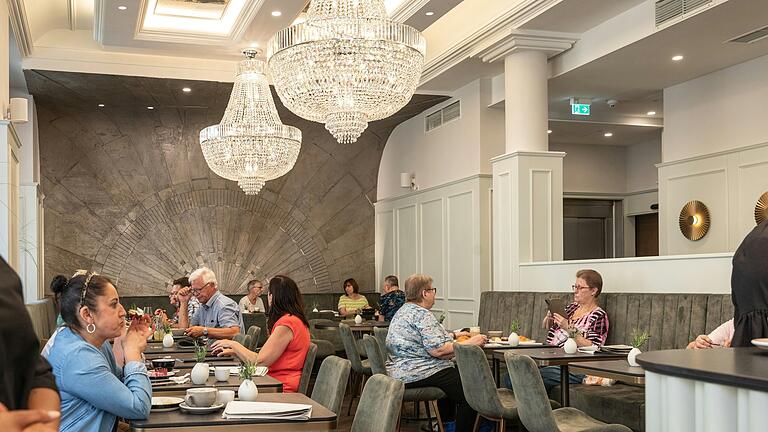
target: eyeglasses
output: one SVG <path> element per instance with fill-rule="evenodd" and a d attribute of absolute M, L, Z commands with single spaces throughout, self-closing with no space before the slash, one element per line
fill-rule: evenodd
<path fill-rule="evenodd" d="M 200 292 L 206 288 L 207 286 L 211 284 L 211 282 L 205 284 L 199 288 L 190 288 L 190 292 L 194 294 L 196 294 Z"/>
<path fill-rule="evenodd" d="M 592 287 L 587 286 L 583 286 L 575 285 L 575 284 L 571 286 L 571 287 L 573 291 L 577 291 L 583 289 L 589 289 Z"/>
<path fill-rule="evenodd" d="M 434 291 L 436 293 L 438 288 L 437 287 L 433 287 L 431 288 L 425 289 L 425 291 Z"/>

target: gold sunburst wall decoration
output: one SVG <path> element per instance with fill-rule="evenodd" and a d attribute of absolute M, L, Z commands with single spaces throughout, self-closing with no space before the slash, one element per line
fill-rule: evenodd
<path fill-rule="evenodd" d="M 754 212 L 754 216 L 756 224 L 760 224 L 768 218 L 768 192 L 764 192 L 758 200 L 755 206 Z"/>
<path fill-rule="evenodd" d="M 682 207 L 679 217 L 679 227 L 682 234 L 689 240 L 696 241 L 704 237 L 708 232 L 710 225 L 710 215 L 708 209 L 704 203 L 695 200 L 687 203 Z"/>

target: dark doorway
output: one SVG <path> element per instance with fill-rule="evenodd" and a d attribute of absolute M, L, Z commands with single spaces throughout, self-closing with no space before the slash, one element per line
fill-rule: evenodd
<path fill-rule="evenodd" d="M 615 256 L 614 251 L 614 215 L 616 211 L 616 202 L 607 200 L 579 199 L 564 199 L 563 217 L 564 215 L 563 250 L 565 260 L 592 259 L 610 258 Z"/>
<path fill-rule="evenodd" d="M 646 256 L 659 256 L 659 248 L 658 213 L 639 215 L 635 216 L 635 256 L 639 257 Z"/>

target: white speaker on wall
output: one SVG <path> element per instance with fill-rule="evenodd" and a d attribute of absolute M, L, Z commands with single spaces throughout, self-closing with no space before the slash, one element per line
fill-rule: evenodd
<path fill-rule="evenodd" d="M 9 113 L 8 117 L 11 122 L 16 123 L 26 123 L 28 120 L 28 100 L 25 98 L 11 98 L 10 101 Z"/>

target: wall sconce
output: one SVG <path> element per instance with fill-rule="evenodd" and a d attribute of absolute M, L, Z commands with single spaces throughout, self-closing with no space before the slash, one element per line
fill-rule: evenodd
<path fill-rule="evenodd" d="M 407 173 L 400 173 L 400 186 L 403 188 L 408 188 L 414 191 L 418 190 L 418 187 L 415 181 L 415 174 Z"/>
<path fill-rule="evenodd" d="M 698 241 L 706 235 L 710 226 L 710 215 L 708 209 L 704 203 L 695 200 L 689 202 L 684 205 L 680 212 L 679 219 L 679 227 L 682 234 L 688 239 L 692 241 Z"/>
<path fill-rule="evenodd" d="M 25 98 L 10 98 L 10 105 L 6 114 L 7 119 L 14 123 L 26 123 L 28 120 L 28 100 Z"/>

